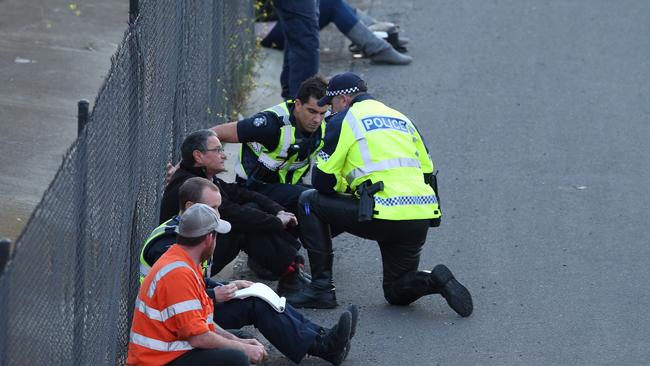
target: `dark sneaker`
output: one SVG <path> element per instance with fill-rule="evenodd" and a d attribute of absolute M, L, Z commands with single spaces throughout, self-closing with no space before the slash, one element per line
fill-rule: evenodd
<path fill-rule="evenodd" d="M 309 350 L 309 354 L 323 359 L 335 365 L 340 365 L 347 356 L 349 351 L 349 347 L 351 324 L 351 315 L 347 310 L 341 315 L 337 324 L 323 335 L 318 335 Z"/>
<path fill-rule="evenodd" d="M 434 267 L 430 275 L 432 280 L 440 290 L 440 294 L 445 298 L 449 306 L 462 317 L 468 317 L 473 311 L 473 304 L 471 295 L 466 287 L 465 287 L 457 281 L 449 269 L 444 265 L 440 264 Z"/>

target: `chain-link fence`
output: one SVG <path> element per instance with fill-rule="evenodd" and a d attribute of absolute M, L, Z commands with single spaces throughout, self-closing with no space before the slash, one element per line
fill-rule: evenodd
<path fill-rule="evenodd" d="M 180 142 L 188 132 L 222 122 L 228 114 L 250 68 L 254 47 L 252 1 L 236 0 L 210 1 L 140 0 L 138 15 L 130 25 L 113 59 L 110 71 L 99 93 L 88 123 L 67 153 L 61 166 L 16 244 L 14 257 L 0 278 L 0 365 L 100 365 L 124 363 L 134 299 L 136 294 L 138 253 L 145 237 L 157 224 L 165 162 L 178 159 Z"/>

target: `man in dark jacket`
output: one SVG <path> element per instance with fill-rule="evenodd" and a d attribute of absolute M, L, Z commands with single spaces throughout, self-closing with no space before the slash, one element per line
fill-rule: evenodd
<path fill-rule="evenodd" d="M 161 223 L 175 216 L 178 212 L 179 203 L 178 192 L 179 188 L 187 179 L 197 176 L 211 179 L 220 188 L 222 199 L 220 210 L 221 216 L 232 224 L 232 231 L 220 237 L 220 244 L 213 255 L 212 274 L 217 273 L 236 257 L 240 250 L 246 252 L 250 258 L 280 279 L 278 289 L 281 294 L 298 289 L 309 282 L 302 270 L 304 261 L 297 253 L 301 245 L 288 230 L 297 225 L 297 218 L 272 200 L 263 195 L 241 187 L 234 183 L 226 183 L 214 175 L 225 170 L 225 155 L 221 144 L 215 132 L 210 130 L 199 130 L 188 135 L 183 142 L 181 148 L 182 159 L 179 167 L 174 174 L 165 189 L 161 203 L 160 218 Z"/>

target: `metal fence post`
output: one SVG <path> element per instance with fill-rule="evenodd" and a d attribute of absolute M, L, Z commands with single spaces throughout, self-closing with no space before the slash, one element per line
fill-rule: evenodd
<path fill-rule="evenodd" d="M 8 278 L 3 278 L 6 264 L 10 261 L 12 252 L 11 251 L 11 241 L 5 238 L 0 237 L 0 365 L 7 365 L 8 354 L 8 343 L 9 335 L 8 318 L 9 310 L 8 312 L 9 298 Z"/>
<path fill-rule="evenodd" d="M 89 101 L 84 99 L 83 99 L 78 102 L 78 136 L 80 136 L 88 121 L 89 113 Z"/>
<path fill-rule="evenodd" d="M 89 115 L 89 102 L 85 99 L 78 101 L 78 127 L 79 171 L 77 175 L 79 180 L 80 194 L 77 239 L 75 255 L 74 300 L 73 351 L 72 359 L 75 365 L 82 365 L 85 353 L 83 349 L 86 305 L 85 292 L 85 270 L 86 218 L 86 193 L 87 143 L 85 138 L 79 138 L 88 123 Z"/>
<path fill-rule="evenodd" d="M 0 276 L 2 276 L 3 275 L 5 266 L 8 262 L 10 258 L 11 250 L 11 242 L 10 240 L 6 238 L 0 237 Z"/>
<path fill-rule="evenodd" d="M 137 17 L 139 13 L 139 0 L 130 0 L 129 9 L 129 23 L 133 23 Z"/>

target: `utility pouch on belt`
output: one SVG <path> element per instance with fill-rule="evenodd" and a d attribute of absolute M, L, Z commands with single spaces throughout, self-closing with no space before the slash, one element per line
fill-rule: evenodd
<path fill-rule="evenodd" d="M 377 182 L 373 184 L 370 180 L 367 180 L 362 183 L 357 189 L 359 196 L 360 201 L 358 211 L 358 222 L 364 222 L 371 221 L 374 213 L 375 213 L 374 208 L 375 202 L 374 198 L 374 194 L 384 189 L 384 185 L 382 181 Z"/>
<path fill-rule="evenodd" d="M 431 186 L 435 193 L 438 204 L 441 215 L 442 213 L 440 199 L 437 182 L 437 175 L 438 171 L 436 169 L 436 172 L 432 173 L 429 177 L 429 185 Z M 430 220 L 430 227 L 436 227 L 440 226 L 441 222 L 441 217 L 439 217 Z"/>

